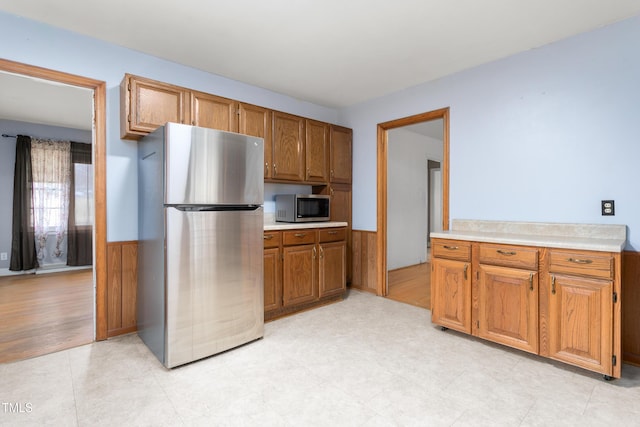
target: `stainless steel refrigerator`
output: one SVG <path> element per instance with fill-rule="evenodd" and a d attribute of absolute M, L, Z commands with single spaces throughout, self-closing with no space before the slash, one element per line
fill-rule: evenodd
<path fill-rule="evenodd" d="M 180 124 L 168 123 L 138 141 L 138 226 L 139 232 L 138 265 L 137 324 L 139 336 L 165 366 L 171 368 L 221 352 L 262 337 L 264 329 L 263 284 L 263 139 Z"/>

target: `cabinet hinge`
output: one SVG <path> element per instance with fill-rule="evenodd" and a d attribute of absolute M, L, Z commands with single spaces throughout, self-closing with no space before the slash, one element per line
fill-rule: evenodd
<path fill-rule="evenodd" d="M 131 120 L 131 114 L 129 113 L 127 117 L 127 120 L 130 124 Z"/>
<path fill-rule="evenodd" d="M 239 107 L 236 111 L 236 114 L 239 116 L 241 113 Z"/>
<path fill-rule="evenodd" d="M 127 90 L 130 91 L 131 91 L 131 85 L 129 82 L 127 85 Z"/>
<path fill-rule="evenodd" d="M 616 366 L 617 362 L 617 358 L 616 355 L 613 355 L 612 358 L 612 366 Z"/>
<path fill-rule="evenodd" d="M 617 292 L 613 292 L 613 303 L 617 303 L 618 298 L 617 296 Z"/>

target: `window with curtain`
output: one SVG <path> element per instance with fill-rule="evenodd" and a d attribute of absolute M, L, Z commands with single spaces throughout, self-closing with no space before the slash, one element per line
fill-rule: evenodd
<path fill-rule="evenodd" d="M 58 141 L 39 139 L 31 139 L 31 158 L 33 181 L 32 195 L 33 199 L 32 212 L 36 244 L 36 250 L 39 266 L 50 264 L 66 264 L 66 251 L 70 192 L 71 186 L 71 143 L 67 141 Z"/>
<path fill-rule="evenodd" d="M 28 270 L 49 265 L 64 264 L 75 266 L 92 265 L 93 255 L 93 174 L 91 145 L 66 141 L 56 141 L 19 136 L 16 148 L 16 165 L 14 181 L 14 205 L 12 250 L 10 271 Z"/>

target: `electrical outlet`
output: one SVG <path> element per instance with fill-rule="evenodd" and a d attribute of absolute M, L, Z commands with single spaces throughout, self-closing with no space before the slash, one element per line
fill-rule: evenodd
<path fill-rule="evenodd" d="M 614 216 L 615 214 L 615 207 L 614 200 L 602 200 L 601 203 L 601 208 L 602 216 Z"/>
<path fill-rule="evenodd" d="M 4 252 L 0 253 L 0 260 L 2 261 L 6 261 L 8 259 L 8 255 L 7 252 Z"/>

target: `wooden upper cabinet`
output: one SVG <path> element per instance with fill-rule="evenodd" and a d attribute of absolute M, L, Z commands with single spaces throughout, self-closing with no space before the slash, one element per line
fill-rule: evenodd
<path fill-rule="evenodd" d="M 330 181 L 333 183 L 352 183 L 352 130 L 350 129 L 334 125 L 330 125 Z"/>
<path fill-rule="evenodd" d="M 306 127 L 306 172 L 305 176 L 307 181 L 311 181 L 328 182 L 330 149 L 329 146 L 329 125 L 325 123 L 307 119 L 305 123 Z"/>
<path fill-rule="evenodd" d="M 273 164 L 271 174 L 272 178 L 279 179 L 297 181 L 305 181 L 305 122 L 304 118 L 280 112 L 273 111 L 272 116 L 273 128 Z"/>
<path fill-rule="evenodd" d="M 238 132 L 244 134 L 252 136 L 260 137 L 264 139 L 264 178 L 269 178 L 272 176 L 271 171 L 273 160 L 273 147 L 271 133 L 271 110 L 261 107 L 249 104 L 239 103 L 239 128 Z"/>
<path fill-rule="evenodd" d="M 189 93 L 183 88 L 132 75 L 126 74 L 121 84 L 121 139 L 138 139 L 154 130 L 167 122 L 183 123 L 188 122 L 190 115 L 188 99 Z"/>
<path fill-rule="evenodd" d="M 202 127 L 232 132 L 238 132 L 238 103 L 233 100 L 212 95 L 200 92 L 192 91 L 191 94 L 192 125 Z"/>
<path fill-rule="evenodd" d="M 299 182 L 320 185 L 331 183 L 350 184 L 352 180 L 352 133 L 350 129 L 273 110 L 206 93 L 125 73 L 121 86 L 121 138 L 138 140 L 168 122 L 180 123 L 260 137 L 264 139 L 264 178 L 273 181 Z"/>

